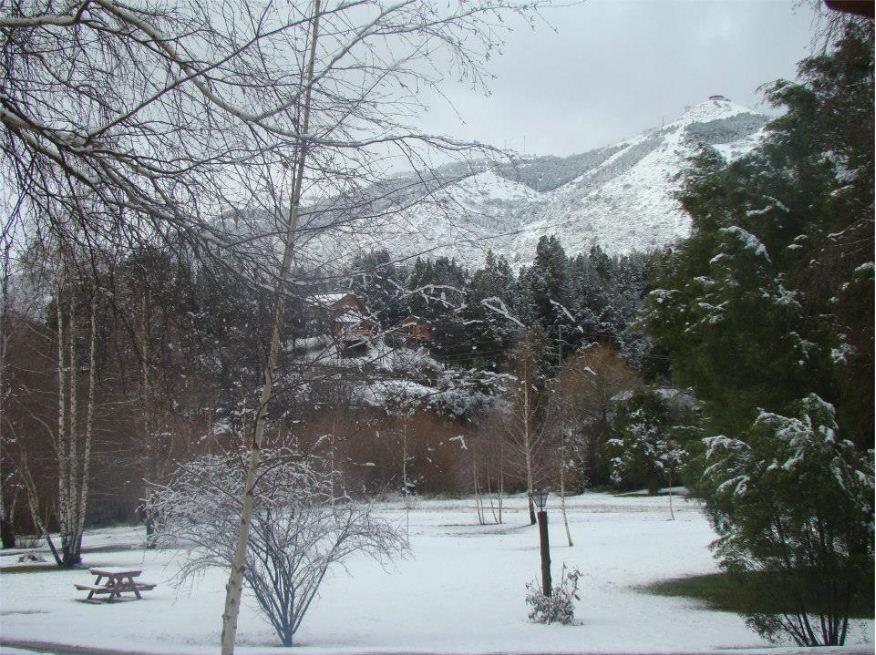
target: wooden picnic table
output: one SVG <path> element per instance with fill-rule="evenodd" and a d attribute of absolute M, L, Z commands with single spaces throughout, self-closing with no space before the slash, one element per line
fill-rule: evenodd
<path fill-rule="evenodd" d="M 96 595 L 107 594 L 106 600 L 111 601 L 116 598 L 121 598 L 123 593 L 132 592 L 138 600 L 142 598 L 140 592 L 153 589 L 156 585 L 152 583 L 138 582 L 134 580 L 143 572 L 139 570 L 106 569 L 92 568 L 88 571 L 97 578 L 92 585 L 74 584 L 79 591 L 89 591 L 86 600 L 90 600 Z"/>

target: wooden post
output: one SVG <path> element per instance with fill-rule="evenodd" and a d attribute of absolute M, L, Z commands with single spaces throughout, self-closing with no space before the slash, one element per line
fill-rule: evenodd
<path fill-rule="evenodd" d="M 548 518 L 546 510 L 540 510 L 537 515 L 538 519 L 540 540 L 541 562 L 542 582 L 543 592 L 545 596 L 552 596 L 552 586 L 550 566 L 549 536 L 548 533 Z"/>

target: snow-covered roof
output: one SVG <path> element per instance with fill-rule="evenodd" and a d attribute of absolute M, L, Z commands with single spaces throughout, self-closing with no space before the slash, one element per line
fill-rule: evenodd
<path fill-rule="evenodd" d="M 357 300 L 358 300 L 357 296 L 351 292 L 334 292 L 328 293 L 315 294 L 307 299 L 313 304 L 323 307 L 330 307 L 336 304 L 348 296 L 351 296 Z"/>

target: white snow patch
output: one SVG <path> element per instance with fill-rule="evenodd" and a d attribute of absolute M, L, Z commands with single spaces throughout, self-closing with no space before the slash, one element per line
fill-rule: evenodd
<path fill-rule="evenodd" d="M 707 545 L 716 537 L 696 500 L 676 503 L 676 521 L 670 521 L 667 497 L 625 496 L 592 493 L 565 498 L 575 547 L 567 547 L 561 531 L 555 528 L 550 550 L 555 574 L 564 562 L 584 571 L 576 613 L 580 626 L 540 625 L 526 621 L 525 584 L 539 577 L 538 532 L 528 524 L 526 497 L 521 495 L 505 500 L 505 525 L 478 526 L 473 500 L 420 500 L 409 513 L 412 557 L 385 569 L 363 556 L 352 560 L 348 570 L 329 575 L 297 636 L 297 655 L 388 653 L 684 653 L 753 649 L 778 655 L 803 650 L 769 647 L 735 614 L 710 610 L 694 600 L 648 595 L 639 587 L 665 578 L 712 573 L 718 571 Z M 193 587 L 175 590 L 170 583 L 184 556 L 184 551 L 146 551 L 138 549 L 85 553 L 86 566 L 129 567 L 143 570 L 142 578 L 159 584 L 144 599 L 96 606 L 83 603 L 73 584 L 93 581 L 85 570 L 35 572 L 4 576 L 0 594 L 4 641 L 35 640 L 96 648 L 120 648 L 137 652 L 193 654 L 217 650 L 227 571 L 217 570 L 196 581 Z M 290 653 L 281 646 L 250 600 L 245 600 L 241 611 L 238 648 L 241 655 Z M 87 531 L 85 546 L 142 543 L 142 527 Z M 859 651 L 873 650 L 873 621 L 857 622 L 848 642 Z M 406 507 L 401 500 L 379 504 L 379 514 L 403 526 Z M 558 521 L 558 497 L 549 497 L 549 513 Z"/>

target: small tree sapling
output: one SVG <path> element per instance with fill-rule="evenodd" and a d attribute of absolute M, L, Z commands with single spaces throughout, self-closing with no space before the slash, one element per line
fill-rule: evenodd
<path fill-rule="evenodd" d="M 559 583 L 553 587 L 551 596 L 545 595 L 539 583 L 533 582 L 527 584 L 526 604 L 530 607 L 529 618 L 532 622 L 549 624 L 557 622 L 567 625 L 574 623 L 574 601 L 580 599 L 577 593 L 579 579 L 583 574 L 576 568 L 568 569 L 564 563 L 562 570 Z"/>

